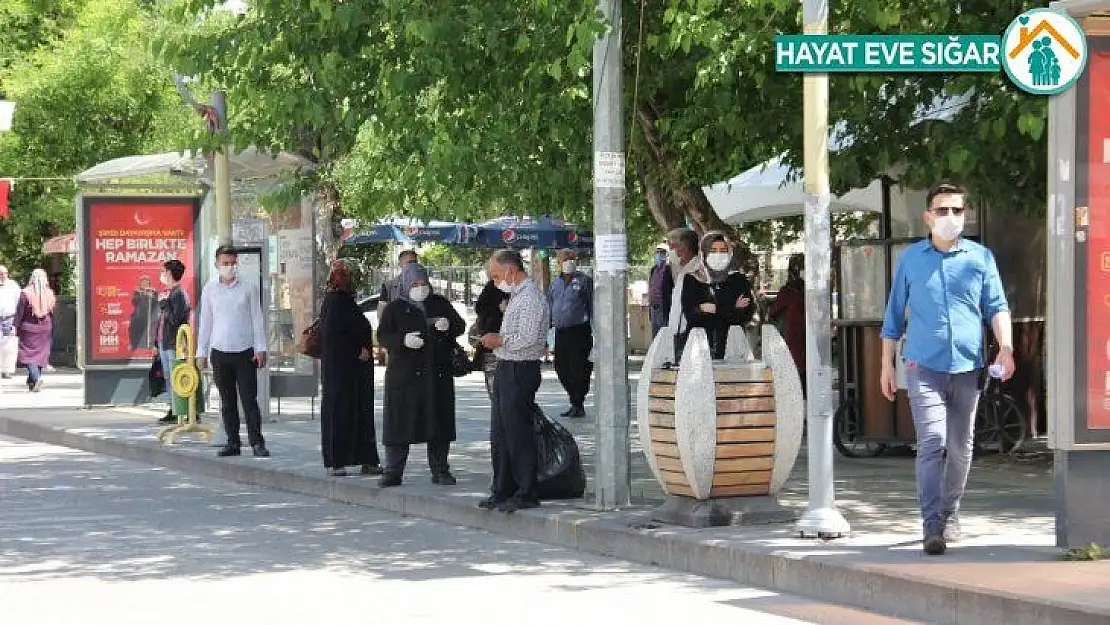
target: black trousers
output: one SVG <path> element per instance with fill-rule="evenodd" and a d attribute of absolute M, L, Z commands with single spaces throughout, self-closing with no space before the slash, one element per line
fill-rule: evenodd
<path fill-rule="evenodd" d="M 555 329 L 555 342 L 554 365 L 559 380 L 565 390 L 572 405 L 582 406 L 588 393 L 594 364 L 588 359 L 593 346 L 593 339 L 590 324 L 581 324 L 572 327 Z"/>
<path fill-rule="evenodd" d="M 264 444 L 261 428 L 261 414 L 257 399 L 257 367 L 253 361 L 254 349 L 236 353 L 228 353 L 212 349 L 210 355 L 213 376 L 221 398 L 221 414 L 229 446 L 237 447 L 241 446 L 238 402 L 241 401 L 244 410 L 248 435 L 248 440 L 251 445 Z"/>
<path fill-rule="evenodd" d="M 494 380 L 491 427 L 491 448 L 494 465 L 494 480 L 492 495 L 494 499 L 504 500 L 514 496 L 527 499 L 536 499 L 536 480 L 538 457 L 534 432 L 533 406 L 541 381 L 540 362 L 499 360 Z"/>
<path fill-rule="evenodd" d="M 427 442 L 427 452 L 429 468 L 433 475 L 441 475 L 449 472 L 448 458 L 450 445 L 449 441 L 432 440 Z M 385 445 L 386 459 L 384 472 L 391 475 L 402 476 L 407 463 L 410 445 Z"/>

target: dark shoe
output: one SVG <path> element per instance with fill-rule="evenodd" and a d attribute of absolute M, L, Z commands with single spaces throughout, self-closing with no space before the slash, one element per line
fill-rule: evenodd
<path fill-rule="evenodd" d="M 929 555 L 942 555 L 946 550 L 947 546 L 944 535 L 944 527 L 943 522 L 929 522 L 924 525 L 923 551 Z"/>
<path fill-rule="evenodd" d="M 944 524 L 943 537 L 946 543 L 952 543 L 959 542 L 962 538 L 962 530 L 959 519 L 958 513 L 950 513 L 946 515 Z"/>
<path fill-rule="evenodd" d="M 176 424 L 178 420 L 176 415 L 169 413 L 158 420 L 158 423 L 163 424 Z"/>
<path fill-rule="evenodd" d="M 11 378 L 12 377 L 10 374 L 4 373 L 5 374 L 0 374 L 0 379 L 2 379 L 6 380 Z"/>
<path fill-rule="evenodd" d="M 570 418 L 582 418 L 586 417 L 586 412 L 583 406 L 579 405 L 573 408 L 571 413 L 567 415 Z"/>
<path fill-rule="evenodd" d="M 480 501 L 477 505 L 478 508 L 485 510 L 492 510 L 498 508 L 505 500 L 500 499 L 493 496 L 490 496 Z"/>
<path fill-rule="evenodd" d="M 400 475 L 384 473 L 379 480 L 378 484 L 380 488 L 387 488 L 399 486 L 402 484 L 402 479 Z"/>
<path fill-rule="evenodd" d="M 432 484 L 451 486 L 458 484 L 456 478 L 448 471 L 446 472 L 438 473 L 432 475 Z"/>
<path fill-rule="evenodd" d="M 539 502 L 533 499 L 514 496 L 498 506 L 498 510 L 507 514 L 511 514 L 519 510 L 530 509 L 539 507 Z"/>
<path fill-rule="evenodd" d="M 348 475 L 345 468 L 333 468 L 328 470 L 329 475 L 335 477 L 344 477 Z"/>
<path fill-rule="evenodd" d="M 576 412 L 576 407 L 572 404 L 569 408 L 561 413 L 560 414 L 561 417 L 570 417 Z"/>
<path fill-rule="evenodd" d="M 379 465 L 372 465 L 364 464 L 361 468 L 361 474 L 364 475 L 378 476 L 383 474 L 383 468 Z"/>
<path fill-rule="evenodd" d="M 241 448 L 237 445 L 225 445 L 224 447 L 220 448 L 216 455 L 219 457 L 224 457 L 237 456 L 241 455 Z"/>
<path fill-rule="evenodd" d="M 252 449 L 254 457 L 270 457 L 270 453 L 263 443 L 252 445 Z"/>

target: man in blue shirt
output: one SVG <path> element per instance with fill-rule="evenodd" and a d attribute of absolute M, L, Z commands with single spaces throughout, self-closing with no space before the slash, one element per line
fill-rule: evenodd
<path fill-rule="evenodd" d="M 895 400 L 895 355 L 897 342 L 905 335 L 902 357 L 905 363 L 908 394 L 917 438 L 916 475 L 918 497 L 923 523 L 923 550 L 929 555 L 943 555 L 948 543 L 959 539 L 958 511 L 971 464 L 975 415 L 983 366 L 983 323 L 990 321 L 999 350 L 995 363 L 1003 380 L 1009 379 L 1015 370 L 1009 307 L 993 255 L 987 248 L 961 237 L 965 219 L 967 191 L 961 186 L 941 182 L 929 190 L 924 218 L 932 235 L 906 248 L 898 260 L 882 327 L 882 352 L 881 389 L 888 400 Z"/>
<path fill-rule="evenodd" d="M 584 402 L 589 389 L 593 366 L 589 359 L 593 346 L 592 327 L 592 308 L 593 286 L 591 278 L 577 270 L 576 251 L 565 249 L 556 253 L 561 273 L 551 284 L 548 295 L 552 324 L 555 329 L 554 363 L 557 375 L 570 400 L 570 406 L 561 416 L 573 418 L 585 417 Z"/>

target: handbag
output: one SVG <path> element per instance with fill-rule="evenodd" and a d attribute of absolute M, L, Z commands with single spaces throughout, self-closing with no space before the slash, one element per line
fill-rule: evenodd
<path fill-rule="evenodd" d="M 156 397 L 166 392 L 167 388 L 167 383 L 161 359 L 156 352 L 151 367 L 148 373 L 148 381 L 151 397 Z"/>
<path fill-rule="evenodd" d="M 465 349 L 454 340 L 450 340 L 449 353 L 451 372 L 454 377 L 464 377 L 473 371 L 473 366 L 470 358 Z"/>
<path fill-rule="evenodd" d="M 315 359 L 321 358 L 322 354 L 320 343 L 320 329 L 321 321 L 318 317 L 313 323 L 302 331 L 300 339 L 297 344 L 297 352 Z"/>

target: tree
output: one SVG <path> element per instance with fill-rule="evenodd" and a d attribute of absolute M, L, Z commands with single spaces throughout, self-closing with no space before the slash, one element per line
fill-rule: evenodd
<path fill-rule="evenodd" d="M 450 0 L 328 1 L 256 0 L 246 16 L 176 37 L 172 47 L 181 58 L 205 59 L 187 67 L 241 93 L 250 104 L 233 117 L 233 132 L 272 148 L 291 144 L 295 129 L 318 123 L 342 139 L 328 141 L 328 178 L 348 213 L 367 219 L 394 214 L 451 219 L 476 218 L 498 213 L 549 213 L 588 224 L 591 219 L 591 53 L 597 34 L 607 28 L 590 0 L 522 0 L 468 4 Z M 656 3 L 627 1 L 624 8 L 625 74 L 629 149 L 629 220 L 645 246 L 663 230 L 689 222 L 699 229 L 732 229 L 718 218 L 700 189 L 781 154 L 798 166 L 801 153 L 801 76 L 774 72 L 773 36 L 800 31 L 800 4 L 795 0 L 668 0 Z M 862 185 L 894 166 L 906 166 L 905 180 L 912 183 L 943 176 L 957 176 L 1006 203 L 1033 206 L 1044 200 L 1035 180 L 1042 179 L 1043 100 L 1019 94 L 1001 76 L 975 75 L 960 78 L 865 76 L 834 78 L 831 115 L 855 141 L 832 160 L 835 191 Z M 999 32 L 1029 2 L 863 1 L 834 5 L 832 32 Z M 972 90 L 972 103 L 947 124 L 910 124 L 916 111 L 940 97 Z M 177 20 L 192 20 L 214 0 L 179 0 Z M 988 132 L 1006 142 L 1005 150 L 984 146 L 981 137 Z M 752 236 L 770 238 L 769 226 L 750 227 Z"/>
<path fill-rule="evenodd" d="M 43 239 L 71 231 L 74 226 L 74 197 L 77 191 L 71 176 L 100 162 L 121 156 L 179 147 L 191 122 L 170 82 L 150 81 L 159 71 L 144 41 L 152 21 L 139 0 L 93 0 L 47 3 L 20 0 L 0 10 L 0 28 L 10 24 L 18 35 L 0 47 L 0 85 L 7 97 L 18 103 L 11 133 L 0 134 L 0 174 L 11 177 L 56 178 L 51 180 L 17 182 L 11 199 L 12 217 L 0 222 L 0 255 L 21 278 L 41 264 Z"/>

